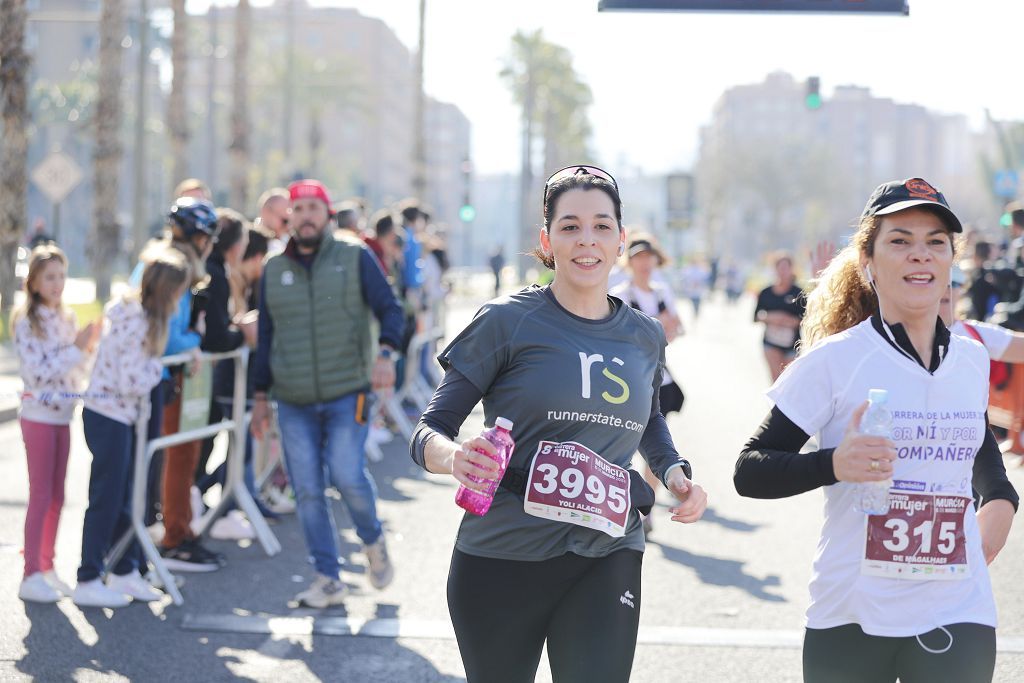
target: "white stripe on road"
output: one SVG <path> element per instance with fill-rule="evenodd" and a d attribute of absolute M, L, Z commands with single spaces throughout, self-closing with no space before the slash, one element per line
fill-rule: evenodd
<path fill-rule="evenodd" d="M 265 617 L 250 615 L 209 614 L 205 615 L 185 615 L 181 628 L 194 631 L 266 634 L 278 637 L 312 635 L 377 637 L 384 638 L 455 639 L 452 625 L 448 621 L 385 618 L 367 620 L 350 617 L 315 616 Z M 684 627 L 641 627 L 637 643 L 644 645 L 660 645 L 799 649 L 802 645 L 804 631 L 777 629 L 764 630 Z M 1000 635 L 998 639 L 998 652 L 1024 654 L 1024 636 Z"/>
<path fill-rule="evenodd" d="M 285 617 L 264 617 L 253 615 L 240 615 L 219 614 L 215 615 L 185 615 L 181 627 L 187 630 L 261 634 L 268 634 L 279 636 L 320 635 L 343 636 L 360 636 L 390 638 L 455 639 L 451 623 L 438 621 L 387 618 L 367 620 L 349 617 L 323 617 L 307 616 Z"/>

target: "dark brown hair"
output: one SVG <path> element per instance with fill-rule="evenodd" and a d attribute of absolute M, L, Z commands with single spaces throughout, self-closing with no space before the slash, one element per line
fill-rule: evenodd
<path fill-rule="evenodd" d="M 558 199 L 568 191 L 578 189 L 586 191 L 593 190 L 598 190 L 607 194 L 613 203 L 616 220 L 620 233 L 622 229 L 622 204 L 616 187 L 609 181 L 596 175 L 585 173 L 577 173 L 557 181 L 546 188 L 546 199 L 543 208 L 544 230 L 550 235 L 551 224 L 553 220 Z M 536 247 L 529 253 L 550 270 L 555 270 L 555 263 L 551 255 Z"/>
<path fill-rule="evenodd" d="M 250 225 L 247 219 L 240 212 L 224 207 L 216 208 L 217 220 L 217 240 L 213 246 L 214 251 L 222 256 L 246 236 Z"/>

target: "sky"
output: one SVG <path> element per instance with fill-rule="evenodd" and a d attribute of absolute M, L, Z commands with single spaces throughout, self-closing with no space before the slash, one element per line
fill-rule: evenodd
<path fill-rule="evenodd" d="M 658 173 L 689 168 L 697 156 L 700 126 L 710 122 L 715 101 L 730 86 L 761 82 L 769 72 L 783 69 L 798 79 L 819 76 L 825 100 L 836 85 L 868 86 L 877 95 L 947 113 L 964 113 L 975 126 L 982 125 L 987 107 L 996 119 L 1024 119 L 1024 95 L 1021 91 L 1023 58 L 1014 48 L 1024 24 L 1024 3 L 1013 0 L 910 0 L 911 16 L 654 13 L 597 13 L 598 0 L 427 0 L 425 71 L 425 89 L 431 96 L 457 104 L 473 124 L 472 153 L 477 173 L 513 172 L 518 170 L 520 125 L 517 107 L 497 75 L 515 30 L 542 28 L 546 38 L 571 50 L 575 67 L 593 91 L 594 160 L 624 172 Z M 381 18 L 411 50 L 417 41 L 418 0 L 307 0 L 312 5 L 354 7 L 365 15 Z M 205 11 L 211 0 L 189 0 L 189 11 Z M 234 5 L 236 0 L 214 0 L 219 5 Z M 270 0 L 251 0 L 254 6 L 270 4 Z"/>

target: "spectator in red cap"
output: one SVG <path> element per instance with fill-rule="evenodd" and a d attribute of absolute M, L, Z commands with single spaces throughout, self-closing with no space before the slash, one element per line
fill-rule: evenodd
<path fill-rule="evenodd" d="M 307 546 L 317 574 L 310 586 L 296 597 L 300 604 L 320 608 L 343 603 L 346 587 L 340 580 L 338 534 L 324 487 L 330 485 L 340 490 L 368 559 L 370 584 L 381 590 L 394 577 L 376 507 L 376 487 L 365 465 L 365 445 L 372 391 L 395 385 L 395 352 L 402 340 L 403 313 L 373 253 L 362 242 L 333 238 L 329 195 L 320 181 L 305 179 L 289 185 L 291 235 L 283 253 L 268 258 L 262 278 L 258 320 L 258 342 L 255 359 L 252 431 L 260 439 L 269 425 L 269 392 L 277 404 L 281 440 Z M 380 323 L 378 340 L 372 337 L 372 318 Z"/>

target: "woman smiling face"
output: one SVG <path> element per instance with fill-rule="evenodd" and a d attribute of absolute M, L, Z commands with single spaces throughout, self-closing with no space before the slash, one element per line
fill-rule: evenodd
<path fill-rule="evenodd" d="M 549 230 L 541 230 L 540 239 L 542 249 L 551 255 L 555 263 L 556 280 L 563 286 L 581 290 L 600 289 L 606 293 L 609 274 L 624 244 L 625 236 L 615 216 L 615 208 L 611 197 L 603 191 L 596 189 L 573 189 L 565 192 L 557 198 Z"/>
<path fill-rule="evenodd" d="M 953 249 L 950 230 L 944 221 L 932 211 L 921 209 L 907 209 L 883 217 L 874 242 L 873 255 L 862 257 L 862 266 L 869 267 L 885 318 L 890 322 L 899 322 L 922 316 L 934 317 L 938 315 L 939 304 L 949 285 L 953 256 Z"/>

